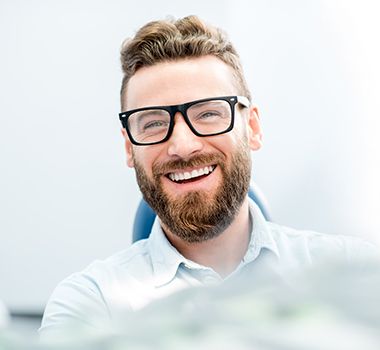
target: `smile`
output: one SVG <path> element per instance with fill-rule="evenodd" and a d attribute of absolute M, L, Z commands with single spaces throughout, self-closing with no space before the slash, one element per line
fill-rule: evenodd
<path fill-rule="evenodd" d="M 210 174 L 215 170 L 216 166 L 217 165 L 210 165 L 212 166 L 208 166 L 190 171 L 180 172 L 174 172 L 167 174 L 167 177 L 171 180 L 175 182 L 182 182 L 188 180 L 192 180 L 200 177 L 209 175 Z"/>

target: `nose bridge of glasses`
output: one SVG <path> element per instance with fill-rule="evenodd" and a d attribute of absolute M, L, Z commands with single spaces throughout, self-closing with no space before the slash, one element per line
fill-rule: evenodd
<path fill-rule="evenodd" d="M 172 127 L 170 132 L 169 130 L 168 151 L 169 154 L 179 156 L 183 158 L 186 158 L 195 153 L 200 151 L 203 147 L 203 143 L 198 136 L 195 131 L 187 115 L 187 105 L 180 105 L 178 106 L 172 106 L 170 110 L 171 117 L 172 121 L 171 120 Z"/>
<path fill-rule="evenodd" d="M 183 119 L 187 125 L 190 130 L 194 133 L 193 126 L 192 126 L 187 114 L 187 108 L 188 108 L 187 104 L 183 104 L 181 105 L 171 106 L 170 109 L 170 113 L 173 120 L 172 122 L 173 124 L 173 129 L 178 121 L 178 115 L 181 115 Z M 176 118 L 177 116 L 177 120 Z"/>

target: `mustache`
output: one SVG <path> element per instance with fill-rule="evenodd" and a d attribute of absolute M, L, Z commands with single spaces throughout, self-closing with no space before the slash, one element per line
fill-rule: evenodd
<path fill-rule="evenodd" d="M 171 171 L 176 170 L 182 170 L 187 168 L 203 166 L 214 164 L 222 165 L 226 159 L 222 154 L 208 153 L 206 154 L 200 154 L 188 159 L 179 159 L 171 160 L 167 162 L 163 163 L 157 163 L 153 164 L 152 171 L 154 177 L 158 177 L 166 174 Z"/>

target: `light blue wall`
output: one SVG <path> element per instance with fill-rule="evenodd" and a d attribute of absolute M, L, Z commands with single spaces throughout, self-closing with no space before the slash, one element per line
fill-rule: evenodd
<path fill-rule="evenodd" d="M 144 2 L 139 9 L 131 1 L 21 1 L 3 0 L 0 4 L 0 119 L 0 214 L 0 296 L 10 308 L 33 310 L 42 308 L 55 285 L 67 275 L 82 268 L 96 258 L 103 258 L 130 245 L 130 229 L 139 197 L 133 171 L 126 168 L 117 114 L 119 110 L 118 97 L 121 76 L 118 54 L 121 42 L 146 21 L 171 15 L 178 16 L 194 13 L 226 29 L 239 49 L 254 98 L 260 109 L 265 134 L 263 150 L 254 155 L 254 178 L 268 196 L 276 222 L 302 228 L 309 228 L 327 232 L 357 234 L 377 242 L 379 229 L 377 214 L 380 204 L 378 135 L 379 125 L 379 50 L 375 33 L 380 32 L 374 13 L 378 7 L 374 1 L 353 2 L 253 1 L 172 1 Z"/>

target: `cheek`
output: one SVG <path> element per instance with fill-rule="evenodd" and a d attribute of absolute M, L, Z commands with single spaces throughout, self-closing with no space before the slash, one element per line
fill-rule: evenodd
<path fill-rule="evenodd" d="M 235 121 L 233 132 L 234 130 L 237 137 L 247 136 L 248 134 L 248 123 L 246 115 L 239 115 L 235 120 Z"/>
<path fill-rule="evenodd" d="M 228 135 L 228 140 L 225 141 L 226 146 L 228 145 L 230 148 L 230 152 L 243 144 L 245 144 L 248 137 L 248 131 L 246 125 L 244 125 L 241 121 L 236 123 L 235 124 L 233 129 Z"/>
<path fill-rule="evenodd" d="M 141 146 L 140 148 L 134 149 L 133 156 L 133 161 L 139 165 L 149 176 L 152 176 L 152 170 L 153 164 L 159 160 L 159 156 L 160 152 L 153 146 Z"/>

